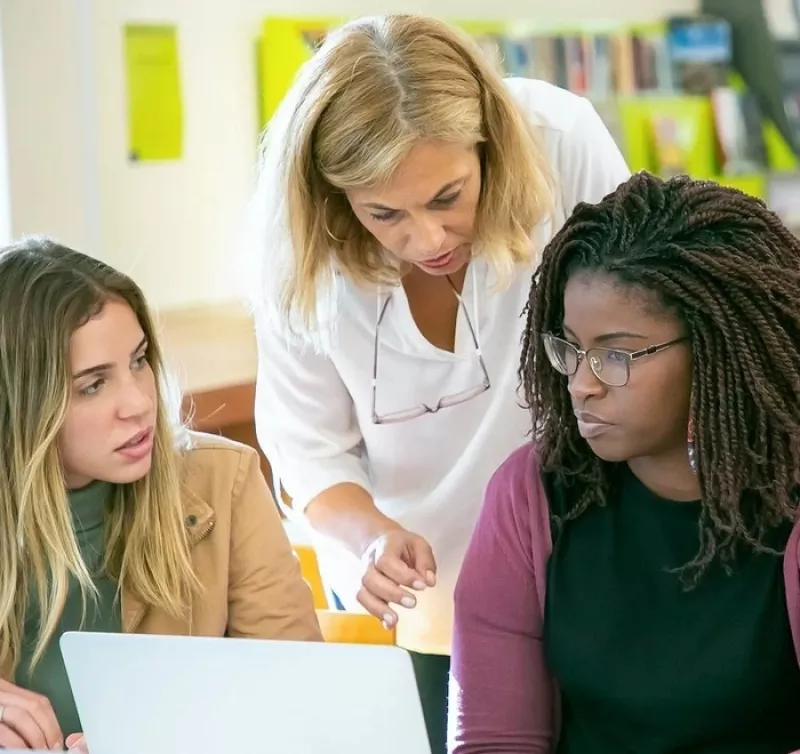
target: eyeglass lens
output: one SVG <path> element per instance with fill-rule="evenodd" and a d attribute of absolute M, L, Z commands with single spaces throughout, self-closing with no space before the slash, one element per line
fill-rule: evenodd
<path fill-rule="evenodd" d="M 623 386 L 627 383 L 629 374 L 629 358 L 625 352 L 611 349 L 595 348 L 587 350 L 586 358 L 592 371 L 597 378 L 609 386 Z M 556 337 L 549 337 L 544 339 L 546 353 L 553 367 L 562 374 L 570 376 L 576 374 L 579 364 L 580 356 L 579 351 L 571 344 Z"/>

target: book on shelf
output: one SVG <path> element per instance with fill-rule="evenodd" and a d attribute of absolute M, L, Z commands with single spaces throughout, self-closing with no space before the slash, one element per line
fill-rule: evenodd
<path fill-rule="evenodd" d="M 733 54 L 731 28 L 729 23 L 721 19 L 705 16 L 697 17 L 674 17 L 668 20 L 667 37 L 669 52 L 677 87 L 686 94 L 699 95 L 708 95 L 716 88 L 726 86 L 731 75 Z"/>
<path fill-rule="evenodd" d="M 762 125 L 763 121 L 762 114 L 754 95 L 748 91 L 738 91 L 730 87 L 718 87 L 711 92 L 711 99 L 715 134 L 720 164 L 724 175 L 738 175 L 765 171 L 768 163 Z"/>
<path fill-rule="evenodd" d="M 712 88 L 726 83 L 731 63 L 730 29 L 727 22 L 705 16 L 696 18 L 672 18 L 663 23 L 601 31 L 571 32 L 561 31 L 525 33 L 495 33 L 475 35 L 474 39 L 490 61 L 506 75 L 541 79 L 592 99 L 659 94 L 708 94 Z"/>
<path fill-rule="evenodd" d="M 696 124 L 689 119 L 683 118 L 675 114 L 667 114 L 659 113 L 651 116 L 650 120 L 652 149 L 654 153 L 657 172 L 665 178 L 688 173 L 690 172 L 690 154 L 695 137 Z"/>

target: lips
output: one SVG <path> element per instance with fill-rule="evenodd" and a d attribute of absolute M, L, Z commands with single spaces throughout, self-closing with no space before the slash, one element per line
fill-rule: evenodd
<path fill-rule="evenodd" d="M 117 448 L 117 450 L 122 450 L 132 448 L 138 445 L 147 438 L 151 431 L 151 429 L 146 429 L 137 433 L 133 436 L 125 443 Z"/>
<path fill-rule="evenodd" d="M 432 259 L 422 262 L 421 264 L 426 267 L 435 268 L 443 267 L 449 264 L 455 252 L 455 248 Z"/>
<path fill-rule="evenodd" d="M 614 426 L 614 425 L 590 413 L 577 410 L 575 412 L 579 433 L 583 438 L 589 440 L 597 437 L 603 434 Z"/>

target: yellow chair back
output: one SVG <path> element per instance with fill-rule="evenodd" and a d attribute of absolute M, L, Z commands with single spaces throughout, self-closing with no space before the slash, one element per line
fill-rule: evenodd
<path fill-rule="evenodd" d="M 311 589 L 315 608 L 319 610 L 323 610 L 328 608 L 329 604 L 327 595 L 322 578 L 316 554 L 314 550 L 310 545 L 300 544 L 293 544 L 293 550 L 299 562 L 303 578 L 309 585 Z"/>
<path fill-rule="evenodd" d="M 384 645 L 394 645 L 396 641 L 394 629 L 385 629 L 380 621 L 372 615 L 333 610 L 316 610 L 325 642 L 335 643 L 373 644 Z"/>
<path fill-rule="evenodd" d="M 293 550 L 299 562 L 302 575 L 311 588 L 315 607 L 325 642 L 340 643 L 394 645 L 396 642 L 395 629 L 386 630 L 378 619 L 370 615 L 329 609 L 328 597 L 321 574 L 317 557 L 313 547 L 307 544 L 293 543 Z"/>

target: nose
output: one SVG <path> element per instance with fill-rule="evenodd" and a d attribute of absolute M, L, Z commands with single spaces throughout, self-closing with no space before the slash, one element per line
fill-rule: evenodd
<path fill-rule="evenodd" d="M 140 383 L 135 377 L 131 377 L 120 390 L 118 413 L 121 418 L 126 419 L 141 417 L 152 411 L 154 403 L 154 396 L 147 390 L 145 385 Z"/>
<path fill-rule="evenodd" d="M 576 373 L 568 379 L 568 389 L 576 404 L 581 405 L 588 399 L 603 396 L 607 391 L 607 387 L 604 383 L 600 381 L 591 369 L 588 358 L 583 358 L 578 365 Z"/>
<path fill-rule="evenodd" d="M 446 229 L 443 226 L 436 218 L 428 216 L 420 219 L 416 222 L 410 234 L 409 239 L 410 244 L 415 255 L 419 255 L 423 257 L 430 257 L 436 254 L 441 250 L 447 235 Z"/>

